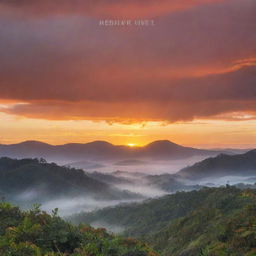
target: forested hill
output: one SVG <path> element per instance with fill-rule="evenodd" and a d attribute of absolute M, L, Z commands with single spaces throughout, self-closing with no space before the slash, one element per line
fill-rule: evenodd
<path fill-rule="evenodd" d="M 146 245 L 133 239 L 127 239 L 108 234 L 104 229 L 94 229 L 89 226 L 85 225 L 77 227 L 70 224 L 57 216 L 57 212 L 55 209 L 51 215 L 41 211 L 38 207 L 25 212 L 7 203 L 0 203 L 0 255 L 3 256 L 158 256 L 155 252 Z"/>
<path fill-rule="evenodd" d="M 132 193 L 124 192 L 114 188 L 107 184 L 99 181 L 87 176 L 83 170 L 59 166 L 53 163 L 47 163 L 43 160 L 33 159 L 28 159 L 16 160 L 8 158 L 0 158 L 0 195 L 8 200 L 22 202 L 33 202 L 40 203 L 48 199 L 59 198 L 63 197 L 67 198 L 76 196 L 91 197 L 95 199 L 106 199 L 117 200 L 126 198 L 130 198 L 134 196 Z"/>
<path fill-rule="evenodd" d="M 216 157 L 208 158 L 189 167 L 183 169 L 176 174 L 182 178 L 193 179 L 200 179 L 213 177 L 232 176 L 232 175 L 239 176 L 245 176 L 256 175 L 256 150 L 251 150 L 246 153 L 242 154 L 232 155 L 221 154 Z"/>
<path fill-rule="evenodd" d="M 76 223 L 84 222 L 91 223 L 104 223 L 108 226 L 116 226 L 118 225 L 124 229 L 124 235 L 142 238 L 165 256 L 192 256 L 196 255 L 209 256 L 256 256 L 256 190 L 240 190 L 234 187 L 227 186 L 219 188 L 205 188 L 199 191 L 185 192 L 180 192 L 157 199 L 147 201 L 141 204 L 137 203 L 99 210 L 93 213 L 76 215 L 71 218 Z"/>

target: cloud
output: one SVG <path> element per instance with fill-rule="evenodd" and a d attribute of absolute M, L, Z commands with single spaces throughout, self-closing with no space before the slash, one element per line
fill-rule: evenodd
<path fill-rule="evenodd" d="M 216 115 L 241 111 L 245 112 L 256 111 L 256 93 L 255 82 L 256 66 L 244 68 L 234 72 L 197 78 L 192 78 L 180 80 L 173 82 L 171 86 L 159 85 L 156 88 L 154 82 L 151 87 L 147 84 L 142 88 L 135 88 L 137 86 L 127 85 L 122 91 L 114 88 L 108 91 L 100 92 L 91 95 L 91 100 L 86 100 L 87 92 L 80 92 L 83 97 L 78 101 L 59 101 L 55 100 L 39 101 L 32 101 L 28 104 L 19 104 L 0 110 L 6 113 L 19 115 L 33 118 L 37 118 L 57 120 L 78 120 L 82 119 L 93 120 L 105 120 L 109 122 L 120 122 L 129 123 L 147 121 L 167 121 L 171 122 L 184 120 L 186 121 L 198 118 L 215 118 Z M 229 119 L 225 116 L 225 120 Z"/>
<path fill-rule="evenodd" d="M 0 99 L 12 102 L 0 111 L 10 114 L 43 119 L 76 119 L 117 121 L 125 123 L 148 120 L 168 121 L 191 120 L 198 118 L 222 118 L 234 112 L 255 112 L 256 91 L 256 54 L 255 50 L 256 40 L 255 28 L 256 20 L 256 2 L 251 0 L 211 1 L 211 5 L 205 5 L 200 1 L 179 1 L 179 5 L 190 6 L 195 4 L 198 8 L 190 8 L 183 12 L 174 12 L 170 15 L 165 14 L 157 19 L 157 26 L 140 29 L 135 27 L 127 28 L 101 28 L 95 19 L 87 16 L 76 16 L 74 9 L 87 10 L 84 6 L 89 5 L 93 8 L 106 5 L 118 5 L 117 1 L 79 2 L 73 3 L 73 8 L 68 8 L 70 1 L 65 1 L 59 11 L 67 10 L 63 17 L 52 17 L 49 12 L 51 4 L 58 5 L 58 1 L 35 2 L 23 1 L 0 1 L 3 5 L 24 11 L 29 9 L 32 14 L 36 14 L 40 4 L 45 6 L 43 18 L 37 20 L 25 19 L 17 20 L 12 11 L 0 19 L 0 55 Z M 144 5 L 145 1 L 122 1 L 123 4 Z M 178 1 L 161 1 L 161 4 L 176 5 Z M 147 6 L 153 6 L 156 1 L 150 1 Z M 12 104 L 14 102 L 27 104 Z M 56 11 L 53 7 L 52 12 Z"/>
<path fill-rule="evenodd" d="M 26 16 L 39 17 L 47 15 L 84 15 L 100 17 L 125 18 L 134 18 L 155 17 L 182 10 L 190 9 L 194 7 L 211 3 L 217 3 L 225 0 L 157 0 L 159 1 L 151 0 L 96 0 L 89 0 L 85 1 L 81 0 L 46 0 L 42 1 L 24 0 L 0 0 L 0 8 L 5 12 L 10 12 L 14 11 L 22 15 L 26 14 Z"/>

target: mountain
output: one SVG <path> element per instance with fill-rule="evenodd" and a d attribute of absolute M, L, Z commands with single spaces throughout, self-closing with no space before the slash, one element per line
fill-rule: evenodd
<path fill-rule="evenodd" d="M 217 188 L 205 188 L 198 191 L 186 192 L 181 192 L 156 199 L 148 200 L 142 203 L 136 203 L 107 208 L 91 213 L 74 215 L 69 218 L 75 223 L 100 223 L 106 227 L 117 226 L 122 230 L 122 235 L 136 237 L 146 242 L 156 250 L 163 256 L 192 256 L 196 255 L 201 256 L 239 256 L 237 255 L 251 256 L 255 256 L 256 240 L 256 190 L 242 190 L 229 186 Z"/>
<path fill-rule="evenodd" d="M 198 149 L 189 147 L 185 147 L 172 142 L 167 140 L 162 140 L 158 141 L 155 141 L 149 144 L 144 147 L 138 148 L 136 152 L 138 156 L 157 160 L 168 159 L 178 159 L 187 158 L 195 156 L 204 155 L 202 156 L 216 155 L 217 152 L 215 151 Z"/>
<path fill-rule="evenodd" d="M 0 145 L 0 156 L 4 157 L 19 158 L 44 158 L 50 161 L 67 163 L 77 161 L 84 161 L 88 163 L 87 161 L 112 160 L 128 160 L 133 159 L 133 163 L 139 159 L 150 159 L 154 160 L 169 159 L 169 160 L 186 158 L 196 156 L 210 156 L 215 155 L 219 152 L 214 151 L 197 149 L 183 146 L 167 141 L 156 141 L 147 145 L 144 147 L 136 147 L 132 148 L 127 146 L 117 146 L 103 141 L 99 141 L 83 144 L 75 143 L 55 146 L 40 142 L 34 141 L 27 141 L 18 144 L 6 145 Z"/>
<path fill-rule="evenodd" d="M 20 203 L 41 203 L 56 199 L 65 198 L 72 200 L 72 198 L 91 198 L 95 200 L 114 200 L 138 198 L 138 195 L 117 189 L 101 181 L 92 178 L 85 174 L 83 170 L 59 166 L 53 163 L 48 163 L 43 160 L 31 159 L 14 160 L 9 158 L 0 158 L 0 195 L 8 200 Z"/>
<path fill-rule="evenodd" d="M 232 155 L 221 154 L 216 157 L 208 158 L 189 167 L 183 169 L 178 172 L 176 176 L 187 179 L 199 179 L 215 177 L 232 176 L 256 176 L 256 150 L 251 150 L 244 154 Z"/>
<path fill-rule="evenodd" d="M 157 158 L 161 159 L 174 158 L 178 159 L 180 158 L 191 157 L 197 155 L 205 155 L 215 153 L 217 153 L 209 150 L 205 150 L 197 149 L 189 147 L 185 147 L 169 141 L 167 140 L 164 140 L 160 141 L 156 141 L 149 144 L 142 148 L 141 149 L 140 154 L 143 156 Z"/>
<path fill-rule="evenodd" d="M 115 156 L 115 154 L 121 154 L 124 150 L 124 146 L 115 146 L 109 143 L 102 141 L 97 141 L 85 144 L 73 143 L 62 145 L 58 145 L 56 146 L 40 142 L 34 141 L 28 141 L 17 144 L 7 145 L 0 145 L 0 155 L 2 156 L 14 158 L 44 158 L 50 161 L 65 161 L 65 162 L 77 160 L 92 159 L 109 158 L 107 157 Z"/>

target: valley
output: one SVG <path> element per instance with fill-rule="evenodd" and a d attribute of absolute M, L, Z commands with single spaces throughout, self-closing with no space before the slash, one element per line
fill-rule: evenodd
<path fill-rule="evenodd" d="M 237 256 L 237 252 L 243 255 L 253 256 L 256 233 L 254 228 L 256 203 L 256 150 L 251 150 L 245 153 L 235 154 L 222 153 L 212 156 L 205 156 L 202 160 L 190 164 L 191 158 L 178 159 L 169 161 L 157 158 L 139 158 L 135 159 L 118 157 L 114 160 L 112 156 L 104 160 L 108 163 L 112 162 L 113 169 L 104 170 L 102 159 L 98 161 L 87 156 L 87 160 L 79 163 L 89 168 L 76 168 L 69 164 L 60 165 L 53 162 L 49 162 L 43 158 L 25 158 L 15 159 L 4 156 L 0 158 L 0 195 L 3 202 L 7 201 L 26 210 L 31 209 L 36 203 L 44 211 L 50 213 L 53 209 L 58 208 L 58 214 L 74 225 L 90 225 L 96 229 L 103 228 L 116 235 L 127 238 L 133 237 L 149 245 L 155 252 L 162 256 L 227 255 Z M 175 171 L 164 172 L 162 168 L 167 168 L 175 161 L 182 161 L 184 167 Z M 147 172 L 147 168 L 153 160 L 159 171 L 151 169 Z M 240 247 L 233 242 L 243 239 L 244 246 Z M 163 152 L 161 148 L 157 148 L 157 152 Z M 164 143 L 162 148 L 166 150 L 166 143 Z M 243 221 L 237 222 L 241 215 Z M 228 250 L 230 254 L 225 254 Z"/>

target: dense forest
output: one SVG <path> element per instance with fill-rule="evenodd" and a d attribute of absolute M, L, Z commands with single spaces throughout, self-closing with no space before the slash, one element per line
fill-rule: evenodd
<path fill-rule="evenodd" d="M 19 208 L 3 202 L 0 205 L 0 255 L 3 256 L 111 256 L 157 256 L 157 254 L 145 244 L 130 238 L 124 238 L 108 234 L 104 229 L 94 229 L 86 225 L 74 226 L 57 216 L 57 209 L 53 210 L 51 215 L 41 211 L 38 206 L 28 211 L 21 211 Z"/>
<path fill-rule="evenodd" d="M 143 203 L 137 203 L 104 209 L 93 213 L 76 215 L 71 218 L 75 223 L 86 222 L 93 223 L 97 222 L 106 223 L 109 225 L 121 225 L 124 229 L 123 236 L 133 236 L 147 242 L 156 250 L 165 256 L 193 256 L 197 255 L 206 256 L 256 256 L 256 190 L 243 190 L 230 186 L 219 188 L 205 188 L 199 191 L 185 192 L 180 192 L 157 199 L 147 201 Z"/>
<path fill-rule="evenodd" d="M 76 195 L 84 198 L 85 202 L 89 198 L 107 200 L 118 200 L 123 198 L 141 200 L 138 202 L 122 204 L 115 207 L 109 207 L 89 213 L 76 214 L 66 218 L 71 224 L 60 218 L 55 209 L 50 215 L 36 207 L 31 210 L 23 211 L 16 207 L 4 202 L 0 203 L 0 255 L 7 256 L 118 256 L 152 256 L 156 255 L 167 256 L 256 256 L 256 194 L 255 185 L 239 183 L 236 187 L 227 185 L 217 188 L 185 185 L 182 181 L 176 179 L 175 175 L 166 174 L 154 175 L 135 173 L 131 176 L 126 173 L 115 172 L 110 174 L 101 174 L 96 172 L 89 174 L 82 170 L 48 163 L 43 159 L 26 159 L 18 160 L 7 158 L 0 158 L 0 193 L 2 201 L 9 200 L 25 207 L 23 203 L 43 202 L 50 199 L 63 197 L 67 199 L 65 203 L 76 200 Z M 114 185 L 124 184 L 147 185 L 151 188 L 156 187 L 166 191 L 196 189 L 189 192 L 182 191 L 152 199 L 146 199 L 137 194 L 119 189 Z M 230 158 L 222 155 L 215 158 L 210 158 L 196 165 L 196 172 L 203 166 L 218 166 L 214 164 L 228 158 L 226 167 L 231 165 Z M 255 163 L 252 157 L 256 151 L 251 151 L 243 155 L 238 155 L 239 158 L 250 157 L 251 161 L 247 169 Z M 110 230 L 120 234 L 116 235 L 108 234 L 104 227 Z M 96 230 L 90 226 L 101 227 Z M 232 155 L 235 162 L 238 157 Z M 253 181 L 256 177 L 247 177 Z M 75 212 L 81 211 L 75 206 Z"/>

